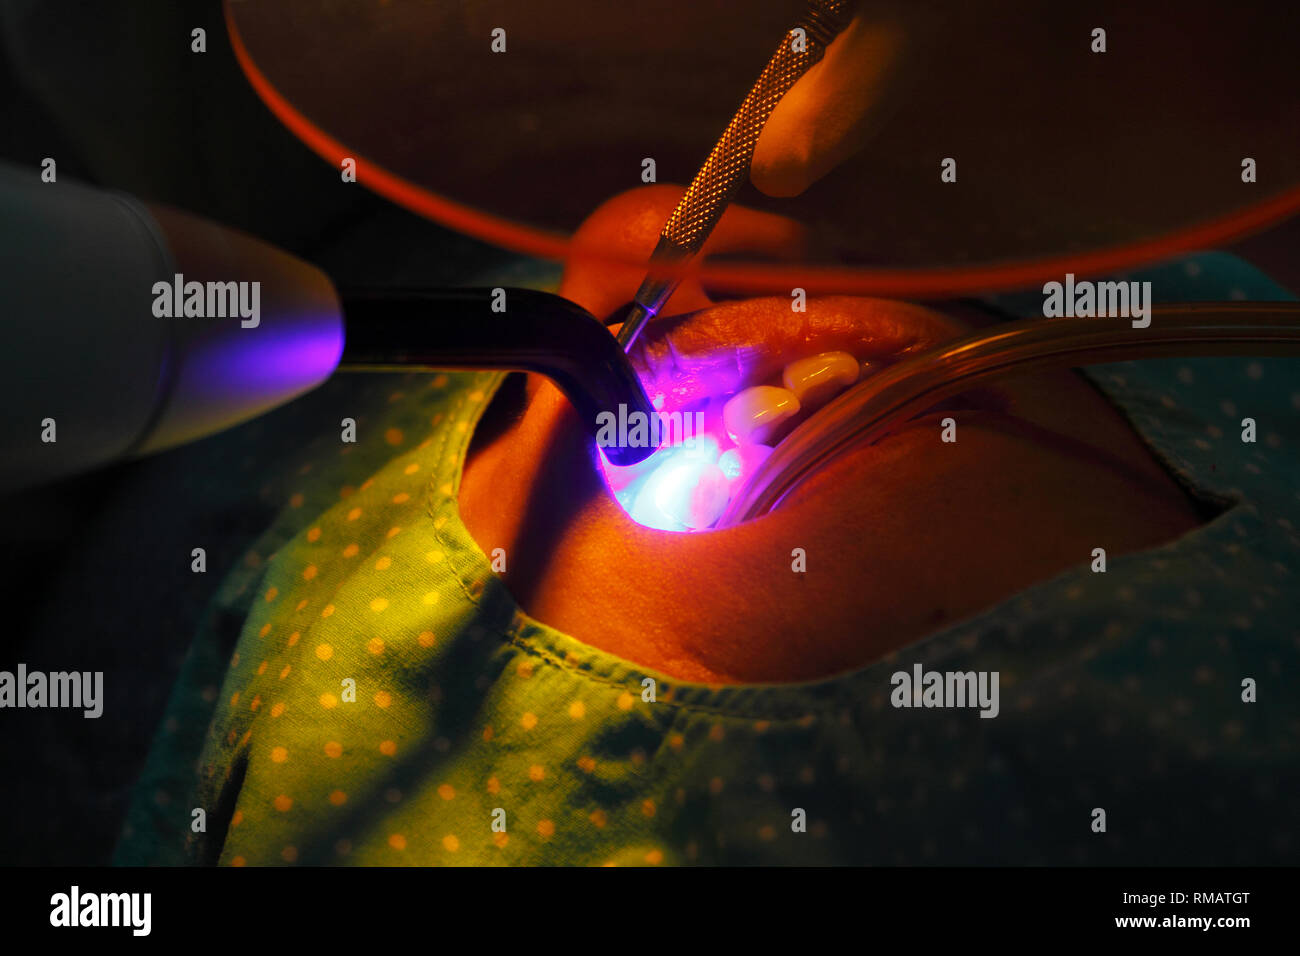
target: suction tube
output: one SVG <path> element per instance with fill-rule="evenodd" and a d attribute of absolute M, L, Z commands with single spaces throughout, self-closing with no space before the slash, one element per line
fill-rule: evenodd
<path fill-rule="evenodd" d="M 353 292 L 342 295 L 346 330 L 342 370 L 388 370 L 406 368 L 531 371 L 549 377 L 562 390 L 598 444 L 602 414 L 609 413 L 617 421 L 637 421 L 637 412 L 647 421 L 657 413 L 627 357 L 610 331 L 588 311 L 562 297 L 533 289 L 465 289 Z M 600 444 L 609 462 L 623 467 L 645 460 L 656 448 L 648 446 Z"/>
<path fill-rule="evenodd" d="M 985 380 L 1047 367 L 1078 366 L 1162 357 L 1252 355 L 1265 356 L 1300 355 L 1300 302 L 1232 303 L 1172 305 L 1153 309 L 1150 328 L 1134 329 L 1128 319 L 1032 319 L 999 326 L 936 348 L 871 375 L 827 405 L 788 435 L 730 504 L 715 527 L 727 527 L 769 512 L 796 486 L 849 448 L 879 440 L 891 429 L 940 402 Z"/>

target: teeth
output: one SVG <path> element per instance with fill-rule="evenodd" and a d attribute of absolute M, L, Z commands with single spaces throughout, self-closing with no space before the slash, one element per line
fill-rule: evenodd
<path fill-rule="evenodd" d="M 690 497 L 687 514 L 681 519 L 686 526 L 694 530 L 701 530 L 711 527 L 723 513 L 730 499 L 728 483 L 722 470 L 716 465 L 710 464 L 703 469 Z"/>
<path fill-rule="evenodd" d="M 760 444 L 753 444 L 730 449 L 723 453 L 717 462 L 729 481 L 748 481 L 754 473 L 773 452 L 773 447 Z"/>
<path fill-rule="evenodd" d="M 798 414 L 801 402 L 792 390 L 771 386 L 757 386 L 743 390 L 726 402 L 723 411 L 724 426 L 728 434 L 737 445 L 766 444 L 781 424 Z"/>
<path fill-rule="evenodd" d="M 703 530 L 713 525 L 721 515 L 729 500 L 729 485 L 723 470 L 716 464 L 690 459 L 678 453 L 665 460 L 635 493 L 625 492 L 631 503 L 627 510 L 635 522 L 652 528 L 674 531 Z"/>
<path fill-rule="evenodd" d="M 783 381 L 787 389 L 794 393 L 801 404 L 812 406 L 823 404 L 844 388 L 856 382 L 859 376 L 860 363 L 852 354 L 840 351 L 833 351 L 798 360 L 786 366 L 783 373 Z"/>

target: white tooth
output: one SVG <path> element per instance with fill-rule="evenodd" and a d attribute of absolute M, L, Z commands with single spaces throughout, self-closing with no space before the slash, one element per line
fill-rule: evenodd
<path fill-rule="evenodd" d="M 729 436 L 739 445 L 767 443 L 782 423 L 798 414 L 801 402 L 792 391 L 774 386 L 757 386 L 743 390 L 728 400 L 723 409 L 724 426 Z"/>
<path fill-rule="evenodd" d="M 729 481 L 747 482 L 756 471 L 773 452 L 771 445 L 753 444 L 729 449 L 719 457 L 718 464 Z"/>
<path fill-rule="evenodd" d="M 721 515 L 729 501 L 729 484 L 721 468 L 714 463 L 688 459 L 683 453 L 668 457 L 635 493 L 627 493 L 631 503 L 628 512 L 636 522 L 656 529 L 673 531 L 702 530 L 712 526 Z"/>
<path fill-rule="evenodd" d="M 818 405 L 827 401 L 841 390 L 857 381 L 860 367 L 858 360 L 851 354 L 841 351 L 832 351 L 797 360 L 786 366 L 783 372 L 783 382 L 787 389 L 795 393 L 801 403 L 807 405 Z"/>
<path fill-rule="evenodd" d="M 695 530 L 701 530 L 711 527 L 722 514 L 730 500 L 729 488 L 725 475 L 717 465 L 709 464 L 703 468 L 694 490 L 691 494 L 688 513 L 681 519 L 686 526 Z"/>

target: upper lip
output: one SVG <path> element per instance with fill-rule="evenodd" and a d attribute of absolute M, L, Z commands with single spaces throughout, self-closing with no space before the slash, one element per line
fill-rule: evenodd
<path fill-rule="evenodd" d="M 929 348 L 959 333 L 959 326 L 934 311 L 899 301 L 839 296 L 808 299 L 805 312 L 793 311 L 790 298 L 774 297 L 729 301 L 691 313 L 663 318 L 647 327 L 631 356 L 651 397 L 663 394 L 665 409 L 682 408 L 702 399 L 726 395 L 779 377 L 782 367 L 799 358 L 829 351 L 845 351 L 864 361 L 886 363 Z"/>

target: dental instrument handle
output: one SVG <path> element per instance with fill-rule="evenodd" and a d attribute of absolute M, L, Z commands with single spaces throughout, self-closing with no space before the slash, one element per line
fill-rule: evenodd
<path fill-rule="evenodd" d="M 666 276 L 658 271 L 666 268 L 678 270 L 698 253 L 740 185 L 749 173 L 754 150 L 764 125 L 775 106 L 812 65 L 821 60 L 828 45 L 846 25 L 849 0 L 810 0 L 806 11 L 782 41 L 702 165 L 663 228 L 651 257 L 649 272 L 635 295 L 633 306 L 617 337 L 626 352 L 630 349 L 648 321 L 659 312 L 680 281 L 680 270 Z"/>
<path fill-rule="evenodd" d="M 848 448 L 878 440 L 892 428 L 944 400 L 986 380 L 1039 368 L 1099 364 L 1147 358 L 1241 355 L 1300 355 L 1300 302 L 1214 302 L 1154 307 L 1148 328 L 1133 329 L 1129 319 L 1032 319 L 1000 325 L 937 347 L 868 376 L 795 429 L 778 446 L 741 493 L 734 498 L 715 526 L 720 529 L 769 512 L 796 486 Z"/>

